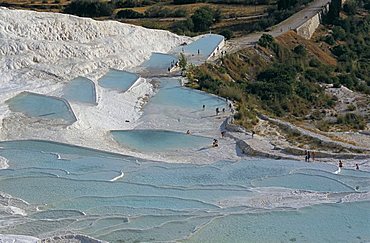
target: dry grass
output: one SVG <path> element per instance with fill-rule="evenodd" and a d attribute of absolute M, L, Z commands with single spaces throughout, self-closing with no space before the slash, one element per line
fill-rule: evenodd
<path fill-rule="evenodd" d="M 167 8 L 171 10 L 182 9 L 186 11 L 189 16 L 195 12 L 198 8 L 203 7 L 209 7 L 215 9 L 220 9 L 222 13 L 226 18 L 231 16 L 236 17 L 243 17 L 256 15 L 263 14 L 267 9 L 269 5 L 248 6 L 236 5 L 220 4 L 202 3 L 186 4 L 180 5 L 176 5 L 169 3 L 159 3 L 154 5 L 141 7 L 129 8 L 122 8 L 125 9 L 131 9 L 138 12 L 143 13 L 149 8 L 155 6 L 159 6 Z M 116 9 L 117 12 L 122 9 Z"/>
<path fill-rule="evenodd" d="M 153 6 L 160 6 L 165 7 L 169 9 L 185 9 L 189 15 L 193 14 L 198 8 L 206 6 L 216 9 L 216 7 L 220 9 L 223 15 L 227 16 L 231 15 L 237 17 L 256 15 L 264 13 L 267 9 L 269 5 L 260 5 L 256 6 L 248 5 L 243 6 L 243 5 L 218 4 L 206 3 L 196 3 L 192 4 L 176 5 L 172 4 L 172 0 L 167 2 L 161 2 L 153 5 L 141 7 L 129 8 L 138 12 L 143 13 L 149 8 Z M 31 4 L 35 8 L 40 7 L 60 5 L 65 5 L 72 1 L 70 0 L 60 0 L 60 3 L 57 3 L 53 0 L 47 0 L 47 3 L 43 3 L 43 0 L 4 0 L 0 2 L 1 3 L 6 3 L 15 5 L 15 7 L 24 8 L 30 8 Z M 116 12 L 122 9 L 116 9 L 115 12 Z"/>
<path fill-rule="evenodd" d="M 332 134 L 329 134 L 314 128 L 310 126 L 304 122 L 300 121 L 293 121 L 295 122 L 291 122 L 296 126 L 302 128 L 308 131 L 322 135 L 327 137 L 334 141 L 339 142 L 340 142 L 356 146 L 358 145 L 353 141 L 351 140 L 344 139 L 341 137 L 336 136 Z"/>
<path fill-rule="evenodd" d="M 313 42 L 315 41 L 305 39 L 299 36 L 293 31 L 290 31 L 286 33 L 276 38 L 276 39 L 279 43 L 280 44 L 289 49 L 292 49 L 296 46 L 300 44 L 304 45 L 308 52 L 315 56 L 317 59 L 326 64 L 331 66 L 335 66 L 338 62 L 336 60 L 328 50 L 323 49 L 318 46 L 318 43 Z"/>

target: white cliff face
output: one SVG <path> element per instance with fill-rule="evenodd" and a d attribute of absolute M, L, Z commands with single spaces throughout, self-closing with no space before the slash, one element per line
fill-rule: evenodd
<path fill-rule="evenodd" d="M 97 84 L 97 80 L 107 72 L 109 68 L 122 69 L 129 69 L 135 67 L 150 57 L 152 52 L 167 52 L 185 41 L 189 41 L 190 37 L 181 37 L 167 31 L 159 30 L 153 30 L 114 21 L 96 21 L 91 19 L 61 14 L 38 12 L 0 8 L 0 123 L 0 140 L 27 139 L 43 139 L 63 142 L 113 151 L 116 151 L 108 134 L 109 130 L 116 129 L 132 129 L 135 125 L 135 121 L 140 117 L 141 111 L 140 106 L 145 98 L 153 93 L 153 87 L 146 79 L 140 78 L 133 88 L 124 93 L 102 88 Z M 46 95 L 61 96 L 62 89 L 66 83 L 77 76 L 85 76 L 96 83 L 98 106 L 91 106 L 70 102 L 78 121 L 68 127 L 57 127 L 52 124 L 42 124 L 21 114 L 10 111 L 5 101 L 24 91 L 28 91 Z M 130 119 L 130 124 L 124 121 Z"/>
<path fill-rule="evenodd" d="M 4 8 L 0 8 L 0 52 L 2 56 L 1 67 L 2 71 L 33 67 L 37 68 L 45 64 L 49 66 L 74 64 L 68 68 L 56 67 L 52 68 L 55 74 L 62 77 L 71 76 L 80 69 L 87 68 L 86 61 L 92 65 L 111 65 L 122 68 L 138 64 L 148 57 L 152 51 L 166 52 L 185 39 L 167 31 L 151 30 L 114 21 L 95 21 L 90 19 L 61 14 L 47 13 L 19 10 L 11 10 Z"/>

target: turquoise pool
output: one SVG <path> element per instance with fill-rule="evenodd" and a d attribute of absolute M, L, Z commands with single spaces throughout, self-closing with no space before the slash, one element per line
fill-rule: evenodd
<path fill-rule="evenodd" d="M 62 97 L 68 100 L 91 104 L 96 104 L 96 92 L 95 85 L 90 79 L 83 77 L 78 77 L 68 82 L 68 84 L 64 87 L 63 91 L 63 95 Z"/>
<path fill-rule="evenodd" d="M 131 149 L 143 152 L 151 152 L 170 151 L 196 149 L 200 149 L 211 145 L 213 140 L 210 138 L 199 136 L 192 135 L 184 133 L 170 131 L 160 130 L 119 130 L 115 131 L 110 131 L 114 139 L 121 144 Z"/>
<path fill-rule="evenodd" d="M 207 109 L 212 109 L 212 113 L 216 107 L 226 107 L 227 105 L 224 99 L 206 93 L 201 91 L 188 88 L 181 86 L 179 79 L 175 78 L 161 78 L 159 91 L 155 95 L 149 102 L 149 104 L 164 107 L 175 107 L 187 109 L 192 110 L 201 110 L 203 105 L 205 105 Z"/>
<path fill-rule="evenodd" d="M 207 58 L 211 55 L 213 51 L 217 49 L 218 45 L 225 39 L 222 35 L 212 34 L 206 34 L 201 37 L 195 41 L 187 45 L 179 47 L 178 49 L 179 51 L 183 51 L 186 55 L 198 55 L 198 49 L 199 51 L 199 55 L 204 57 Z"/>
<path fill-rule="evenodd" d="M 49 96 L 28 92 L 23 92 L 8 100 L 7 103 L 10 109 L 15 112 L 20 112 L 24 114 L 29 117 L 33 117 L 47 119 L 61 119 L 71 124 L 77 120 L 69 104 L 66 100 L 60 98 Z"/>
<path fill-rule="evenodd" d="M 107 153 L 91 149 L 43 141 L 26 140 L 0 142 L 0 156 L 7 158 L 9 162 L 9 169 L 0 170 L 1 191 L 11 195 L 13 199 L 0 198 L 0 203 L 23 209 L 26 215 L 12 215 L 0 207 L 0 219 L 10 224 L 0 227 L 0 234 L 16 234 L 31 235 L 39 237 L 46 234 L 56 234 L 68 231 L 111 242 L 157 241 L 214 242 L 368 242 L 370 238 L 370 201 L 365 199 L 370 183 L 370 172 L 343 170 L 347 172 L 339 175 L 334 174 L 335 166 L 319 163 L 308 163 L 284 160 L 253 159 L 236 161 L 221 161 L 208 165 L 172 164 Z M 361 199 L 357 202 L 341 202 L 351 197 Z M 311 206 L 304 206 L 311 200 L 316 203 Z M 269 208 L 276 201 L 280 206 Z M 354 191 L 359 184 L 360 190 Z"/>
<path fill-rule="evenodd" d="M 142 66 L 150 70 L 153 70 L 166 71 L 178 61 L 178 58 L 175 56 L 170 54 L 160 53 L 152 53 L 152 54 L 149 59 L 142 64 Z"/>
<path fill-rule="evenodd" d="M 99 79 L 99 85 L 105 88 L 113 89 L 121 91 L 125 91 L 130 88 L 133 84 L 139 77 L 138 75 L 130 72 L 118 70 L 116 70 L 110 69 L 104 76 Z"/>

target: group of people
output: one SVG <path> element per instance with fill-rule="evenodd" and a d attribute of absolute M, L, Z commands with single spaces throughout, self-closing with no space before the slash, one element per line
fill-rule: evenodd
<path fill-rule="evenodd" d="M 219 146 L 218 141 L 217 139 L 213 139 L 212 147 L 218 147 Z M 186 133 L 188 135 L 192 134 L 191 133 L 190 130 L 187 130 Z M 225 133 L 225 131 L 222 131 L 221 134 L 222 137 L 224 137 Z"/>
<path fill-rule="evenodd" d="M 338 166 L 341 170 L 343 167 L 343 163 L 340 159 L 339 161 Z M 359 170 L 359 165 L 357 162 L 355 165 L 355 169 L 358 170 Z"/>
<path fill-rule="evenodd" d="M 170 66 L 169 68 L 168 66 L 168 71 L 170 72 L 173 67 L 178 67 L 179 65 L 179 61 L 172 60 Z"/>
<path fill-rule="evenodd" d="M 315 159 L 315 155 L 316 157 L 315 151 L 311 151 L 313 152 L 305 150 L 305 162 L 310 162 L 311 157 L 313 162 Z"/>

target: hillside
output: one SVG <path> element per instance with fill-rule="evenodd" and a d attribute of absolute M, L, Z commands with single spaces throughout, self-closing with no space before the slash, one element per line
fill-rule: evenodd
<path fill-rule="evenodd" d="M 237 106 L 237 112 L 234 116 L 236 123 L 245 127 L 250 131 L 254 131 L 276 147 L 321 150 L 335 152 L 358 152 L 362 150 L 349 147 L 355 146 L 369 148 L 370 138 L 367 134 L 370 127 L 370 85 L 361 73 L 368 70 L 353 70 L 352 74 L 342 68 L 343 60 L 350 61 L 334 55 L 335 45 L 346 45 L 345 40 L 335 42 L 330 45 L 326 42 L 332 32 L 329 26 L 323 25 L 311 40 L 304 39 L 291 30 L 275 39 L 266 35 L 253 47 L 223 56 L 220 60 L 189 70 L 191 82 L 190 86 L 218 94 L 234 101 Z M 359 75 L 355 82 L 355 73 Z M 358 17 L 366 18 L 367 15 Z M 293 149 L 288 151 L 293 154 Z"/>

